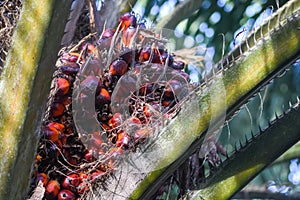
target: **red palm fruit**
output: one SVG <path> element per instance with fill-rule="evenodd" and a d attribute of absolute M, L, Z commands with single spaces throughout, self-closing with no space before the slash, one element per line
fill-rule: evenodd
<path fill-rule="evenodd" d="M 149 106 L 145 105 L 144 107 L 143 105 L 143 111 L 146 117 L 150 117 L 152 115 L 151 108 L 150 110 Z"/>
<path fill-rule="evenodd" d="M 56 81 L 56 94 L 60 96 L 63 95 L 67 94 L 68 93 L 70 88 L 70 84 L 69 81 L 64 78 L 57 78 Z"/>
<path fill-rule="evenodd" d="M 56 129 L 52 129 L 46 128 L 44 131 L 45 138 L 53 142 L 55 142 L 59 140 L 61 133 L 61 132 Z"/>
<path fill-rule="evenodd" d="M 163 98 L 166 99 L 171 99 L 169 98 L 174 99 L 174 92 L 176 91 L 172 90 L 175 88 L 170 87 L 166 87 L 163 93 Z"/>
<path fill-rule="evenodd" d="M 166 107 L 170 106 L 170 104 L 174 101 L 167 100 L 163 100 L 162 103 L 163 106 Z"/>
<path fill-rule="evenodd" d="M 59 117 L 60 116 L 64 113 L 65 109 L 65 107 L 63 103 L 57 102 L 53 102 L 55 103 L 51 104 L 50 109 L 50 115 L 55 118 L 55 117 Z"/>
<path fill-rule="evenodd" d="M 46 187 L 46 186 L 48 182 L 48 178 L 47 174 L 43 173 L 38 173 L 36 176 L 36 182 L 38 183 L 40 180 L 42 182 L 44 187 Z"/>
<path fill-rule="evenodd" d="M 41 161 L 42 157 L 40 154 L 37 154 L 35 161 L 36 163 L 37 161 L 37 163 Z"/>
<path fill-rule="evenodd" d="M 129 46 L 132 39 L 136 32 L 136 28 L 132 26 L 129 27 L 125 30 L 123 31 L 122 40 L 123 44 L 128 47 Z"/>
<path fill-rule="evenodd" d="M 70 104 L 72 100 L 71 97 L 65 96 L 62 98 L 61 99 L 61 103 L 65 106 L 69 105 Z"/>
<path fill-rule="evenodd" d="M 60 183 L 59 185 L 58 181 L 54 180 L 49 180 L 49 182 L 47 184 L 45 193 L 46 199 L 55 199 L 57 196 L 59 192 L 60 188 Z"/>
<path fill-rule="evenodd" d="M 79 55 L 80 54 L 73 54 L 73 55 L 70 53 L 63 53 L 61 57 L 61 60 L 64 62 L 69 62 L 73 63 L 77 62 Z"/>
<path fill-rule="evenodd" d="M 101 88 L 101 89 L 96 97 L 96 105 L 99 106 L 101 105 L 110 103 L 111 99 L 111 97 L 109 93 L 105 88 Z"/>
<path fill-rule="evenodd" d="M 124 131 L 122 130 L 118 132 L 116 142 L 116 146 L 119 147 L 125 147 L 125 148 L 129 146 L 130 138 L 130 136 Z"/>
<path fill-rule="evenodd" d="M 61 190 L 58 194 L 58 200 L 74 200 L 76 199 L 76 195 L 72 192 L 69 190 Z"/>
<path fill-rule="evenodd" d="M 118 59 L 114 61 L 113 61 L 109 68 L 109 71 L 111 75 L 116 76 L 120 76 L 126 73 L 128 67 L 127 63 L 124 60 Z"/>
<path fill-rule="evenodd" d="M 119 23 L 121 24 L 120 27 L 121 31 L 122 29 L 124 30 L 130 26 L 136 27 L 137 23 L 137 20 L 133 12 L 130 13 L 128 12 L 124 14 L 120 17 L 120 19 Z"/>
<path fill-rule="evenodd" d="M 105 123 L 102 123 L 101 125 L 103 129 L 108 130 L 112 129 L 110 127 L 110 126 Z"/>
<path fill-rule="evenodd" d="M 87 50 L 88 53 L 93 53 L 95 50 L 96 49 L 94 45 L 90 43 L 87 43 L 82 46 L 82 50 Z"/>
<path fill-rule="evenodd" d="M 83 93 L 88 94 L 92 93 L 93 91 L 94 93 L 94 89 L 96 89 L 96 93 L 98 93 L 100 91 L 101 87 L 101 82 L 97 77 L 93 75 L 91 75 L 87 76 L 80 84 L 80 87 Z"/>
<path fill-rule="evenodd" d="M 61 133 L 65 130 L 65 126 L 63 124 L 56 122 L 50 122 L 46 127 L 50 129 L 55 129 L 61 132 Z"/>
<path fill-rule="evenodd" d="M 148 61 L 152 63 L 161 63 L 160 54 L 158 50 L 159 49 L 153 48 L 155 49 L 151 49 L 150 47 L 144 47 L 140 52 L 139 57 L 139 61 L 142 62 Z M 149 60 L 150 58 L 151 60 L 151 61 Z"/>
<path fill-rule="evenodd" d="M 146 95 L 151 93 L 152 91 L 153 93 L 153 84 L 151 83 L 147 83 L 143 85 L 139 90 L 139 95 Z"/>
<path fill-rule="evenodd" d="M 112 118 L 108 121 L 108 125 L 113 128 L 115 128 L 121 125 L 122 123 L 122 115 L 119 113 L 115 113 Z"/>
<path fill-rule="evenodd" d="M 67 75 L 73 76 L 77 74 L 78 73 L 80 69 L 79 64 L 78 64 L 74 62 L 75 63 L 69 63 L 66 65 L 60 66 L 59 68 L 62 72 L 63 73 Z"/>
<path fill-rule="evenodd" d="M 150 57 L 151 50 L 150 47 L 145 47 L 140 51 L 139 56 L 139 61 L 141 62 L 148 61 Z"/>
<path fill-rule="evenodd" d="M 171 65 L 172 68 L 176 70 L 180 70 L 184 69 L 185 65 L 185 63 L 181 61 L 174 61 Z"/>
<path fill-rule="evenodd" d="M 53 142 L 60 148 L 62 148 L 62 142 L 60 140 L 61 136 L 65 129 L 65 127 L 64 125 L 57 122 L 52 122 L 48 124 L 47 125 L 45 129 L 45 135 L 47 139 Z"/>
<path fill-rule="evenodd" d="M 68 53 L 73 57 L 75 57 L 76 58 L 77 56 L 77 60 L 75 62 L 81 61 L 79 62 L 84 62 L 84 58 L 79 54 L 81 53 L 73 52 Z"/>
<path fill-rule="evenodd" d="M 63 187 L 69 190 L 72 190 L 78 186 L 80 182 L 80 178 L 79 178 L 78 174 L 71 174 L 67 176 L 66 176 L 62 183 L 62 187 Z"/>
<path fill-rule="evenodd" d="M 160 53 L 158 49 L 156 48 L 155 47 L 152 51 L 153 56 L 151 62 L 152 63 L 157 63 L 161 64 L 162 62 L 160 57 Z"/>

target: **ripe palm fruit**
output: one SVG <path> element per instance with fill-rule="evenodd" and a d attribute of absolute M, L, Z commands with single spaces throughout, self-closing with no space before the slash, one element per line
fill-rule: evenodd
<path fill-rule="evenodd" d="M 70 85 L 69 81 L 64 78 L 57 78 L 56 81 L 56 95 L 60 96 L 65 95 L 69 92 L 70 86 Z"/>
<path fill-rule="evenodd" d="M 140 52 L 139 57 L 139 61 L 141 62 L 148 61 L 150 57 L 151 50 L 150 47 L 144 47 Z"/>
<path fill-rule="evenodd" d="M 82 49 L 87 51 L 88 54 L 89 52 L 89 54 L 94 52 L 96 48 L 95 47 L 94 45 L 90 43 L 87 43 L 83 45 Z"/>
<path fill-rule="evenodd" d="M 51 129 L 55 129 L 61 132 L 61 133 L 65 130 L 65 126 L 63 124 L 56 122 L 49 122 L 51 123 L 47 124 L 47 128 Z"/>
<path fill-rule="evenodd" d="M 72 192 L 69 190 L 61 190 L 58 194 L 58 200 L 74 200 L 76 199 L 76 195 Z"/>
<path fill-rule="evenodd" d="M 128 67 L 126 62 L 124 60 L 118 59 L 114 61 L 113 61 L 109 68 L 109 71 L 112 76 L 121 76 L 125 74 L 127 70 Z"/>
<path fill-rule="evenodd" d="M 120 25 L 120 29 L 123 30 L 127 29 L 130 26 L 136 27 L 137 25 L 137 20 L 135 16 L 134 12 L 128 12 L 124 14 L 120 17 L 120 22 L 119 20 Z"/>
<path fill-rule="evenodd" d="M 57 180 L 50 180 L 47 184 L 45 194 L 46 199 L 54 199 L 56 198 L 58 194 L 60 189 L 60 185 Z"/>
<path fill-rule="evenodd" d="M 111 99 L 111 97 L 109 93 L 105 88 L 101 88 L 97 96 L 96 97 L 96 104 L 97 106 L 101 106 L 101 105 L 110 103 Z"/>
<path fill-rule="evenodd" d="M 122 15 L 117 34 L 115 29 L 106 29 L 96 43 L 88 44 L 93 40 L 85 41 L 81 49 L 76 48 L 75 52 L 64 53 L 60 58 L 55 75 L 55 93 L 50 93 L 50 112 L 47 116 L 43 130 L 46 135 L 40 140 L 35 166 L 36 179 L 33 180 L 35 185 L 37 180 L 42 181 L 46 189 L 45 199 L 76 199 L 89 190 L 91 182 L 98 178 L 103 182 L 109 173 L 113 173 L 115 169 L 115 162 L 124 155 L 124 151 L 135 151 L 139 144 L 143 143 L 151 136 L 152 128 L 159 117 L 167 117 L 168 112 L 176 102 L 180 101 L 179 95 L 184 96 L 181 91 L 185 89 L 183 85 L 190 81 L 188 75 L 182 71 L 184 63 L 180 61 L 175 61 L 174 57 L 165 50 L 162 35 L 146 30 L 140 30 L 146 28 L 144 22 L 138 20 L 133 12 Z M 75 114 L 82 117 L 88 122 L 93 122 L 96 118 L 100 124 L 83 126 L 84 133 L 78 132 L 74 126 L 77 121 L 73 121 L 71 109 L 75 107 L 71 100 L 77 101 L 83 105 L 77 110 Z M 126 118 L 119 113 L 123 107 L 117 107 L 121 104 L 128 106 L 123 100 L 129 96 L 129 112 L 130 116 Z M 137 85 L 136 76 L 143 76 L 144 72 L 153 76 Z M 164 80 L 156 80 L 161 75 L 165 69 L 169 70 Z M 118 93 L 114 97 L 117 105 L 110 104 L 114 90 Z M 129 44 L 135 36 L 136 48 L 132 49 Z M 76 93 L 74 100 L 71 92 L 73 84 Z M 56 168 L 62 169 L 61 173 L 53 172 Z M 113 46 L 112 56 L 107 50 Z M 106 68 L 106 61 L 110 60 L 114 59 Z M 97 56 L 108 56 L 112 58 L 107 59 Z M 57 160 L 67 166 L 63 170 L 62 165 Z M 59 180 L 61 184 L 61 190 L 59 183 L 53 179 Z M 68 173 L 67 178 L 62 173 Z M 115 38 L 112 46 L 112 38 Z M 47 173 L 51 178 L 50 182 Z M 84 71 L 79 70 L 84 67 Z"/>
<path fill-rule="evenodd" d="M 79 72 L 80 68 L 78 64 L 74 62 L 74 63 L 71 62 L 67 64 L 59 67 L 59 68 L 63 74 L 68 75 L 74 76 L 75 75 Z"/>
<path fill-rule="evenodd" d="M 163 93 L 163 97 L 166 99 L 174 99 L 176 96 L 176 94 L 179 94 L 181 89 L 182 89 L 182 83 L 179 81 L 175 79 L 168 81 Z"/>
<path fill-rule="evenodd" d="M 136 52 L 131 50 L 132 49 L 130 49 L 126 47 L 125 47 L 123 51 L 119 54 L 119 57 L 123 60 L 128 64 L 129 67 L 131 63 L 132 61 L 133 63 L 133 57 L 135 56 Z"/>
<path fill-rule="evenodd" d="M 151 48 L 148 46 L 146 47 L 144 47 L 140 52 L 139 57 L 139 61 L 142 62 L 149 61 L 151 63 L 157 63 L 161 64 L 162 63 L 161 61 L 160 54 L 160 50 L 159 50 L 156 48 Z"/>
<path fill-rule="evenodd" d="M 62 183 L 62 187 L 63 187 L 69 190 L 73 190 L 78 186 L 80 182 L 80 178 L 79 178 L 78 174 L 71 174 L 67 176 L 66 176 Z"/>
<path fill-rule="evenodd" d="M 50 123 L 45 127 L 44 132 L 45 138 L 53 142 L 55 142 L 59 140 L 62 132 L 63 132 L 64 129 L 64 125 L 61 124 L 56 122 L 52 122 Z"/>
<path fill-rule="evenodd" d="M 63 103 L 59 102 L 55 102 L 51 104 L 50 109 L 50 116 L 54 117 L 55 118 L 60 116 L 63 115 L 64 111 L 65 111 L 65 107 Z"/>
<path fill-rule="evenodd" d="M 65 53 L 60 57 L 62 58 L 60 58 L 63 63 L 69 63 L 69 62 L 73 63 L 77 62 L 78 58 L 79 58 L 79 54 L 75 53 Z"/>
<path fill-rule="evenodd" d="M 38 183 L 40 180 L 42 182 L 44 187 L 46 187 L 46 186 L 48 182 L 48 175 L 44 173 L 38 173 L 36 177 L 36 182 Z"/>

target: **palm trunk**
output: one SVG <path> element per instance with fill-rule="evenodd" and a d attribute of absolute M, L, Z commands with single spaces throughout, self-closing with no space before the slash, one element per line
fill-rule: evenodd
<path fill-rule="evenodd" d="M 13 39 L 13 44 L 6 61 L 0 82 L 0 131 L 1 135 L 0 144 L 0 199 L 24 199 L 29 183 L 31 170 L 38 139 L 38 134 L 41 121 L 45 109 L 51 81 L 60 44 L 68 14 L 64 9 L 70 7 L 71 0 L 62 1 L 58 0 L 56 1 L 52 0 L 38 1 L 31 0 L 29 1 L 24 1 L 20 18 Z"/>

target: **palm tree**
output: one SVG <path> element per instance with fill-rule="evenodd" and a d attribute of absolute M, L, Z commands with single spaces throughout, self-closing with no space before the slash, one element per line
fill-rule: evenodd
<path fill-rule="evenodd" d="M 152 197 L 163 183 L 171 176 L 173 172 L 193 154 L 199 146 L 205 146 L 215 131 L 222 127 L 224 120 L 230 120 L 237 110 L 266 85 L 285 70 L 288 65 L 300 56 L 300 36 L 299 32 L 300 22 L 300 2 L 296 0 L 291 0 L 279 9 L 272 17 L 259 27 L 254 29 L 246 39 L 225 56 L 221 60 L 196 90 L 192 92 L 182 106 L 180 111 L 160 132 L 164 137 L 158 139 L 157 144 L 163 144 L 169 148 L 162 148 L 166 153 L 161 152 L 152 171 L 146 173 L 133 176 L 126 172 L 116 172 L 120 177 L 117 182 L 113 178 L 110 184 L 129 198 L 135 199 Z M 34 148 L 37 144 L 37 135 L 46 103 L 54 66 L 66 22 L 69 14 L 63 11 L 65 7 L 70 7 L 72 1 L 43 1 L 43 3 L 35 1 L 28 1 L 24 3 L 22 14 L 13 40 L 14 42 L 8 57 L 0 81 L 1 94 L 0 99 L 1 160 L 0 193 L 2 199 L 19 199 L 24 198 L 30 179 L 30 172 L 34 158 Z M 300 139 L 297 127 L 299 119 L 298 101 L 289 110 L 274 119 L 268 126 L 243 142 L 237 148 L 223 163 L 216 165 L 210 175 L 189 193 L 184 197 L 199 199 L 225 199 L 232 196 L 268 165 L 286 151 Z M 173 28 L 183 19 L 198 9 L 199 1 L 188 0 L 176 6 L 172 14 L 161 20 L 158 26 Z M 104 5 L 101 16 L 107 20 L 107 24 L 113 25 L 127 1 L 120 3 L 115 2 Z M 135 188 L 129 188 L 121 184 L 129 178 L 135 184 Z M 191 16 L 187 22 L 189 28 L 197 17 Z M 100 190 L 92 195 L 110 195 Z M 151 8 L 151 0 L 146 7 L 146 11 Z M 209 125 L 213 117 L 215 123 Z M 116 185 L 122 185 L 119 189 Z"/>

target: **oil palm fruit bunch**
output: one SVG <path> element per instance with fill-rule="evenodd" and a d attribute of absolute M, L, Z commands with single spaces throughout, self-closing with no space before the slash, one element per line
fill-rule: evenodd
<path fill-rule="evenodd" d="M 57 62 L 49 97 L 48 108 L 44 118 L 32 176 L 32 186 L 29 192 L 29 197 L 40 182 L 45 189 L 44 199 L 77 199 L 92 190 L 94 182 L 101 183 L 102 188 L 106 187 L 105 180 L 115 172 L 128 153 L 134 152 L 153 139 L 153 129 L 158 125 L 162 125 L 164 121 L 173 117 L 180 109 L 180 105 L 192 87 L 190 83 L 189 75 L 184 72 L 185 63 L 179 60 L 166 49 L 167 38 L 160 32 L 145 28 L 145 21 L 141 20 L 134 12 L 122 14 L 117 29 L 110 28 L 103 31 L 99 37 L 93 35 L 84 39 L 70 49 L 61 53 Z"/>

